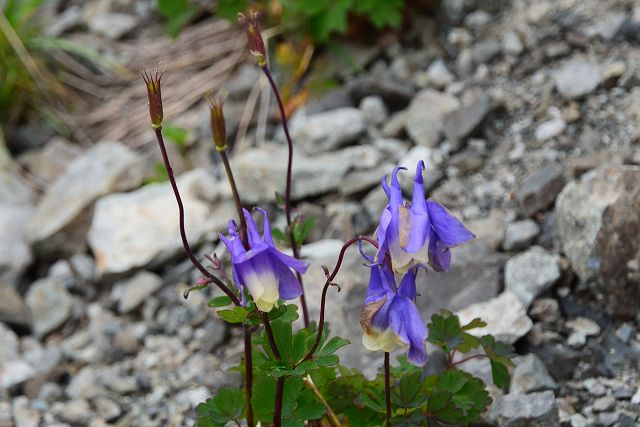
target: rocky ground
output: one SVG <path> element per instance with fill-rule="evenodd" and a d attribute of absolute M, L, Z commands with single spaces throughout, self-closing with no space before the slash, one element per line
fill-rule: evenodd
<path fill-rule="evenodd" d="M 312 316 L 317 316 L 323 264 L 333 265 L 343 239 L 372 231 L 386 200 L 378 181 L 397 164 L 410 168 L 402 184 L 409 189 L 416 160 L 425 159 L 428 194 L 454 211 L 477 235 L 475 242 L 456 249 L 451 273 L 428 275 L 420 299 L 425 317 L 447 306 L 467 320 L 479 316 L 488 321 L 487 330 L 514 345 L 519 354 L 508 394 L 494 393 L 495 403 L 485 416 L 487 424 L 503 426 L 640 426 L 640 126 L 640 3 L 624 0 L 537 0 L 523 1 L 444 0 L 438 18 L 414 16 L 410 30 L 383 38 L 376 47 L 347 46 L 350 56 L 365 72 L 342 71 L 343 85 L 295 114 L 290 126 L 296 145 L 293 195 L 302 214 L 316 216 L 318 225 L 303 253 L 313 263 L 305 280 Z M 0 171 L 0 422 L 0 426 L 192 426 L 194 406 L 222 385 L 239 382 L 238 374 L 226 371 L 241 358 L 240 330 L 223 324 L 206 306 L 208 293 L 193 293 L 186 302 L 180 295 L 197 277 L 183 255 L 177 228 L 177 212 L 168 183 L 149 184 L 157 159 L 126 143 L 104 142 L 87 149 L 55 137 L 44 146 L 19 154 L 18 163 L 45 186 L 40 194 L 9 164 Z M 216 234 L 235 213 L 220 167 L 211 154 L 206 115 L 197 110 L 198 130 L 185 156 L 172 149 L 187 212 L 188 237 L 203 253 L 220 252 Z M 232 160 L 245 202 L 266 207 L 278 216 L 272 195 L 283 187 L 286 150 L 275 122 L 266 128 L 267 142 L 254 143 L 255 130 L 235 150 Z M 357 255 L 352 253 L 337 280 L 344 290 L 330 298 L 329 317 L 353 343 L 343 355 L 344 363 L 374 372 L 378 357 L 362 349 L 358 321 L 368 275 Z M 231 77 L 228 111 L 238 111 L 259 75 L 249 64 Z M 467 368 L 486 378 L 488 367 L 479 362 Z M 435 367 L 440 356 L 434 352 L 430 363 Z M 228 117 L 233 129 L 241 120 Z"/>

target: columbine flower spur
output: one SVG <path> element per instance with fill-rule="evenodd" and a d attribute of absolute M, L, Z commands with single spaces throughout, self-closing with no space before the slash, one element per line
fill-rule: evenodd
<path fill-rule="evenodd" d="M 390 187 L 385 176 L 382 182 L 382 186 L 389 200 L 387 207 L 382 212 L 377 233 L 377 237 L 380 244 L 377 260 L 381 262 L 387 252 L 391 258 L 394 272 L 405 273 L 415 265 L 424 265 L 429 264 L 435 271 L 442 272 L 449 270 L 451 259 L 450 248 L 468 241 L 476 237 L 463 224 L 449 213 L 443 206 L 432 200 L 426 200 L 424 196 L 424 185 L 422 174 L 425 166 L 422 160 L 417 163 L 412 201 L 409 205 L 403 201 L 401 188 L 397 177 L 398 171 L 407 169 L 399 166 L 393 171 Z"/>
<path fill-rule="evenodd" d="M 242 288 L 248 289 L 258 309 L 267 312 L 271 310 L 279 299 L 290 300 L 299 297 L 302 293 L 302 288 L 291 268 L 304 275 L 309 264 L 282 253 L 276 248 L 272 238 L 270 226 L 266 211 L 258 209 L 264 216 L 264 230 L 262 238 L 253 219 L 248 210 L 242 209 L 247 222 L 249 248 L 244 247 L 236 228 L 235 222 L 229 221 L 229 237 L 219 236 L 231 253 L 232 267 L 234 279 L 242 294 Z"/>
<path fill-rule="evenodd" d="M 408 348 L 408 359 L 413 363 L 420 366 L 424 365 L 427 360 L 425 345 L 428 331 L 415 304 L 417 267 L 411 268 L 403 278 L 398 289 L 393 274 L 385 262 L 371 265 L 371 273 L 364 306 L 361 317 L 361 325 L 364 331 L 363 338 L 363 344 L 368 350 L 390 352 L 396 348 Z"/>

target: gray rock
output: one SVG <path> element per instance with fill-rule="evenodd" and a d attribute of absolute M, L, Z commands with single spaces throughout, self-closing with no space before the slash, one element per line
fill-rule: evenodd
<path fill-rule="evenodd" d="M 78 371 L 71 379 L 65 390 L 66 393 L 69 397 L 79 399 L 86 399 L 96 397 L 106 392 L 104 390 L 99 382 L 99 373 L 95 366 L 88 365 Z"/>
<path fill-rule="evenodd" d="M 516 32 L 512 31 L 507 31 L 502 38 L 502 51 L 506 54 L 517 56 L 521 54 L 524 50 L 524 46 L 520 38 Z"/>
<path fill-rule="evenodd" d="M 451 84 L 454 80 L 454 76 L 449 70 L 443 60 L 438 58 L 431 63 L 426 72 L 426 79 L 428 83 L 437 88 L 441 89 Z"/>
<path fill-rule="evenodd" d="M 503 212 L 499 210 L 492 210 L 487 217 L 467 221 L 465 225 L 476 235 L 476 240 L 479 240 L 485 243 L 494 251 L 498 249 L 499 245 L 503 242 L 505 233 L 505 216 Z"/>
<path fill-rule="evenodd" d="M 59 415 L 61 419 L 70 423 L 74 424 L 87 425 L 92 417 L 93 416 L 93 412 L 88 402 L 83 399 L 75 399 L 65 403 L 62 407 Z"/>
<path fill-rule="evenodd" d="M 3 230 L 2 237 L 0 240 L 0 280 L 13 285 L 32 261 L 33 257 L 28 241 L 27 234 L 27 224 L 33 213 L 33 208 L 26 205 L 10 205 L 0 204 L 0 230 Z"/>
<path fill-rule="evenodd" d="M 553 203 L 557 195 L 563 188 L 565 181 L 563 174 L 563 170 L 556 164 L 550 164 L 545 166 L 537 172 L 527 177 L 523 182 L 516 194 L 516 198 L 521 212 L 525 217 L 529 217 L 540 211 L 543 211 Z"/>
<path fill-rule="evenodd" d="M 235 176 L 239 190 L 245 203 L 254 204 L 262 201 L 273 200 L 276 192 L 280 193 L 284 191 L 286 171 L 287 148 L 279 145 L 268 144 L 260 148 L 246 151 L 232 158 L 231 162 L 234 170 L 244 172 Z M 292 189 L 292 199 L 298 200 L 311 196 L 315 196 L 338 190 L 343 184 L 343 178 L 347 171 L 358 162 L 358 159 L 348 156 L 349 152 L 344 150 L 310 157 L 304 155 L 294 150 Z"/>
<path fill-rule="evenodd" d="M 398 179 L 405 194 L 412 195 L 416 168 L 419 161 L 422 160 L 425 162 L 425 169 L 422 173 L 424 182 L 425 193 L 427 193 L 437 185 L 444 175 L 441 168 L 441 163 L 438 159 L 436 154 L 433 149 L 422 146 L 416 146 L 412 148 L 399 160 L 398 165 L 406 168 L 407 170 L 398 174 Z M 384 173 L 391 176 L 392 169 Z"/>
<path fill-rule="evenodd" d="M 491 250 L 487 245 L 480 241 L 473 241 L 452 249 L 452 262 L 450 271 L 445 274 L 435 273 L 429 274 L 426 280 L 428 289 L 421 292 L 429 297 L 417 299 L 417 303 L 426 320 L 432 315 L 442 309 L 459 310 L 471 304 L 490 300 L 498 295 L 500 288 L 500 272 L 504 262 L 504 256 Z"/>
<path fill-rule="evenodd" d="M 112 192 L 129 190 L 138 186 L 142 178 L 142 169 L 137 167 L 139 160 L 136 154 L 120 143 L 104 143 L 96 146 L 86 152 L 70 164 L 64 174 L 51 185 L 37 207 L 35 214 L 28 223 L 29 240 L 34 244 L 36 251 L 45 255 L 79 253 L 85 246 L 86 233 L 90 225 L 94 202 L 97 198 Z"/>
<path fill-rule="evenodd" d="M 503 249 L 509 251 L 527 248 L 540 232 L 540 228 L 535 221 L 526 218 L 525 220 L 509 223 L 506 227 L 504 238 L 502 244 Z"/>
<path fill-rule="evenodd" d="M 628 344 L 632 337 L 634 336 L 635 332 L 634 327 L 629 323 L 623 323 L 615 332 L 615 336 L 625 343 Z"/>
<path fill-rule="evenodd" d="M 95 257 L 98 270 L 101 274 L 111 274 L 124 273 L 136 268 L 156 265 L 182 252 L 183 248 L 180 237 L 177 205 L 169 183 L 147 185 L 133 192 L 112 194 L 98 200 L 88 236 L 88 241 Z M 228 184 L 222 181 L 218 182 L 207 172 L 202 169 L 196 169 L 179 177 L 177 181 L 185 208 L 185 225 L 188 241 L 194 246 L 201 242 L 208 234 L 225 227 L 228 220 L 236 215 L 233 204 L 225 199 L 228 195 Z"/>
<path fill-rule="evenodd" d="M 514 359 L 515 367 L 512 374 L 509 392 L 513 394 L 525 394 L 533 392 L 537 392 L 547 390 L 557 390 L 558 384 L 549 373 L 546 367 L 540 358 L 534 354 L 530 354 Z"/>
<path fill-rule="evenodd" d="M 553 391 L 544 391 L 525 395 L 513 394 L 505 395 L 497 399 L 490 410 L 491 415 L 499 427 L 559 427 L 560 425 L 558 414 L 558 409 Z"/>
<path fill-rule="evenodd" d="M 97 414 L 106 421 L 111 421 L 119 417 L 123 411 L 116 401 L 106 397 L 98 397 L 93 401 Z"/>
<path fill-rule="evenodd" d="M 32 206 L 36 199 L 36 193 L 20 176 L 12 171 L 11 167 L 0 167 L 0 203 L 5 206 L 14 205 L 21 205 Z"/>
<path fill-rule="evenodd" d="M 82 150 L 79 146 L 61 138 L 54 138 L 40 149 L 28 152 L 20 157 L 19 160 L 33 175 L 47 183 L 51 183 L 65 171 L 75 158 L 82 154 Z"/>
<path fill-rule="evenodd" d="M 466 105 L 449 115 L 446 119 L 444 127 L 444 131 L 447 138 L 454 146 L 459 147 L 460 143 L 466 138 L 470 136 L 480 128 L 488 115 L 499 106 L 488 93 L 484 93 Z"/>
<path fill-rule="evenodd" d="M 290 123 L 291 136 L 296 145 L 309 154 L 316 155 L 320 152 L 329 151 L 356 140 L 366 129 L 366 122 L 363 112 L 355 108 L 341 108 L 307 116 L 302 112 L 294 116 Z"/>
<path fill-rule="evenodd" d="M 537 127 L 535 131 L 534 135 L 537 141 L 547 141 L 563 133 L 566 128 L 566 123 L 562 117 L 557 117 L 544 122 Z"/>
<path fill-rule="evenodd" d="M 574 57 L 565 63 L 562 67 L 555 71 L 553 76 L 557 90 L 562 96 L 568 99 L 578 98 L 588 94 L 595 90 L 600 82 L 600 72 L 598 66 L 592 62 L 581 57 Z"/>
<path fill-rule="evenodd" d="M 459 317 L 462 324 L 466 324 L 479 317 L 487 323 L 487 327 L 475 329 L 469 331 L 472 335 L 481 336 L 487 334 L 491 334 L 497 339 L 512 344 L 525 335 L 531 330 L 533 323 L 527 315 L 526 310 L 518 296 L 510 291 L 505 291 L 496 297 L 484 302 L 476 303 L 456 312 Z"/>
<path fill-rule="evenodd" d="M 0 284 L 0 322 L 20 327 L 29 327 L 31 323 L 29 312 L 21 295 L 12 288 Z"/>
<path fill-rule="evenodd" d="M 0 427 L 15 427 L 12 417 L 11 405 L 9 401 L 2 399 L 4 400 L 0 400 Z"/>
<path fill-rule="evenodd" d="M 0 366 L 4 365 L 5 363 L 9 361 L 18 359 L 19 355 L 18 342 L 18 338 L 16 334 L 2 323 L 0 323 L 0 343 L 3 343 L 0 347 Z"/>
<path fill-rule="evenodd" d="M 378 126 L 382 124 L 387 118 L 389 114 L 387 109 L 382 98 L 378 96 L 367 96 L 360 101 L 359 108 L 364 115 L 366 121 L 374 126 Z"/>
<path fill-rule="evenodd" d="M 509 259 L 506 264 L 505 269 L 505 288 L 518 296 L 527 309 L 533 300 L 543 292 L 551 287 L 560 277 L 560 271 L 557 258 L 540 247 L 535 246 L 530 249 Z"/>
<path fill-rule="evenodd" d="M 596 336 L 600 334 L 601 330 L 600 326 L 592 320 L 584 317 L 580 316 L 576 318 L 566 322 L 566 326 L 575 333 L 586 337 L 591 336 Z"/>
<path fill-rule="evenodd" d="M 636 186 L 640 179 L 640 167 L 609 164 L 583 175 L 580 180 L 569 183 L 559 196 L 556 204 L 557 226 L 563 250 L 579 278 L 584 281 L 594 280 L 594 291 L 601 295 L 609 312 L 622 317 L 633 317 L 636 313 L 635 307 L 640 303 L 640 278 L 637 273 L 640 262 L 640 247 L 637 243 L 638 227 L 640 227 L 640 210 L 636 209 L 640 201 L 640 187 Z M 605 286 L 598 286 L 598 281 Z"/>
<path fill-rule="evenodd" d="M 476 64 L 483 64 L 489 62 L 493 59 L 497 57 L 502 51 L 502 47 L 500 41 L 496 38 L 492 37 L 488 37 L 488 38 L 479 42 L 474 44 L 471 51 L 471 57 Z"/>
<path fill-rule="evenodd" d="M 162 279 L 158 276 L 149 272 L 141 271 L 131 278 L 127 280 L 117 283 L 114 287 L 112 295 L 117 295 L 116 299 L 118 303 L 118 312 L 125 314 L 134 310 L 150 296 L 162 286 Z"/>
<path fill-rule="evenodd" d="M 16 427 L 38 427 L 40 424 L 40 419 L 41 417 L 39 412 L 31 407 L 29 400 L 26 396 L 20 396 L 13 400 L 13 415 Z"/>
<path fill-rule="evenodd" d="M 32 317 L 33 331 L 37 337 L 42 338 L 54 330 L 63 325 L 70 316 L 73 303 L 72 297 L 66 289 L 59 281 L 49 278 L 44 278 L 33 283 L 29 289 L 26 296 L 26 302 Z"/>
<path fill-rule="evenodd" d="M 416 144 L 428 147 L 434 147 L 438 145 L 442 131 L 444 130 L 444 123 L 446 116 L 459 108 L 460 104 L 456 98 L 446 93 L 436 91 L 432 89 L 425 89 L 417 94 L 413 99 L 407 111 L 406 116 L 405 128 L 408 135 Z"/>
<path fill-rule="evenodd" d="M 594 401 L 592 407 L 594 412 L 606 412 L 611 410 L 615 407 L 616 401 L 612 396 L 605 396 L 599 398 Z"/>
<path fill-rule="evenodd" d="M 116 40 L 121 38 L 133 30 L 138 24 L 139 18 L 135 15 L 119 13 L 106 12 L 95 15 L 87 24 L 92 32 L 103 36 L 113 40 Z"/>
<path fill-rule="evenodd" d="M 5 362 L 0 368 L 0 391 L 10 391 L 17 387 L 18 387 L 28 380 L 32 378 L 36 373 L 35 369 L 30 364 L 25 361 L 17 359 Z"/>

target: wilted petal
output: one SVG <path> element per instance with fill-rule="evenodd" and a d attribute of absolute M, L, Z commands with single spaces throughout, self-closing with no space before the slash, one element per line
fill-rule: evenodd
<path fill-rule="evenodd" d="M 476 236 L 468 230 L 459 220 L 454 217 L 440 204 L 432 200 L 427 201 L 429 214 L 433 228 L 437 237 L 445 246 L 450 248 L 473 239 Z"/>

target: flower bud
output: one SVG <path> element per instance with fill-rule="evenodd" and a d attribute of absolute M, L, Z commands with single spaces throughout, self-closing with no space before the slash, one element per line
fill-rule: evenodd
<path fill-rule="evenodd" d="M 163 115 L 163 109 L 161 91 L 161 79 L 163 75 L 163 72 L 159 72 L 157 68 L 156 69 L 155 75 L 143 71 L 142 76 L 147 88 L 149 112 L 153 128 L 158 129 L 162 127 Z"/>
<path fill-rule="evenodd" d="M 238 19 L 240 23 L 244 28 L 247 37 L 250 53 L 256 58 L 257 64 L 261 67 L 266 66 L 266 51 L 258 23 L 259 14 L 254 11 L 250 11 L 248 17 L 241 13 L 238 14 Z"/>
<path fill-rule="evenodd" d="M 226 128 L 223 112 L 223 105 L 227 95 L 226 91 L 221 91 L 214 95 L 214 94 L 210 92 L 205 95 L 209 104 L 210 110 L 211 130 L 216 149 L 219 153 L 227 150 Z"/>

